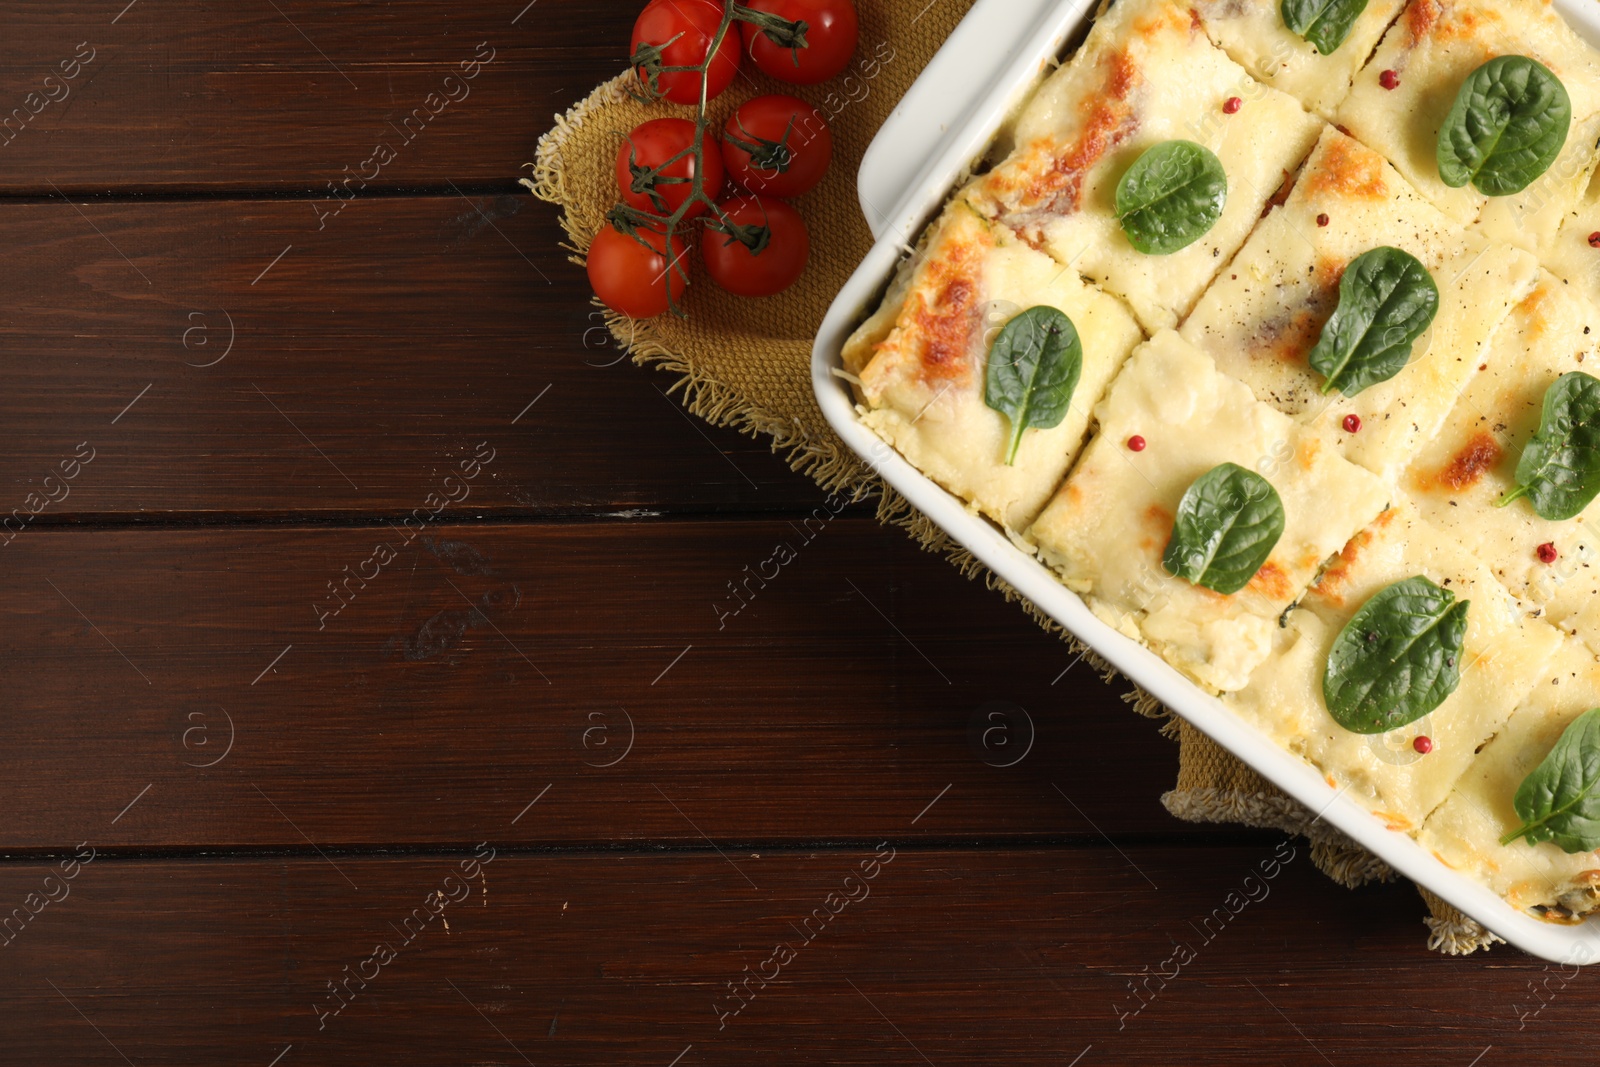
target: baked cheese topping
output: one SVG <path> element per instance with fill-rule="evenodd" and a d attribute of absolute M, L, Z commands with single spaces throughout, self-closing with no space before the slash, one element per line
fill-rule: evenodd
<path fill-rule="evenodd" d="M 1600 376 L 1600 59 L 1540 0 L 1369 0 L 1342 44 L 1324 56 L 1286 27 L 1278 0 L 1115 0 L 1071 62 L 1046 79 L 1006 133 L 1004 161 L 960 190 L 842 353 L 864 422 L 926 474 L 1033 552 L 1106 623 L 1147 646 L 1385 822 L 1527 911 L 1561 922 L 1600 908 L 1600 855 L 1499 839 L 1519 825 L 1512 799 L 1567 727 L 1600 700 L 1600 499 L 1566 522 L 1540 518 L 1530 494 L 1505 505 L 1553 382 L 1572 371 Z M 1442 182 L 1437 157 L 1439 130 L 1466 78 L 1494 56 L 1531 56 L 1557 75 L 1572 101 L 1572 129 L 1553 165 L 1519 193 L 1495 198 Z M 1012 425 L 985 397 L 991 347 L 1007 321 L 1039 305 L 1065 312 L 1083 340 L 1082 378 L 1060 424 L 1025 429 L 1014 467 L 1005 463 Z M 1543 476 L 1547 514 L 1590 489 L 1585 433 L 1600 434 L 1599 383 L 1567 378 L 1574 407 L 1532 456 L 1568 450 Z M 1310 361 L 1331 317 L 1350 300 L 1343 368 L 1317 352 L 1339 390 Z M 1374 596 L 1413 578 L 1454 595 L 1454 612 Z M 1355 728 L 1432 710 L 1387 734 L 1359 735 L 1331 715 L 1323 690 L 1336 644 L 1339 713 Z M 1443 699 L 1375 660 L 1393 647 L 1394 662 L 1433 679 L 1441 661 L 1461 675 Z M 1370 603 L 1364 627 L 1414 627 L 1366 650 L 1343 630 Z M 1439 291 L 1436 311 L 1420 319 L 1408 299 L 1432 305 L 1418 263 Z M 1351 706 L 1392 681 L 1395 705 Z M 1414 336 L 1410 357 L 1396 374 L 1383 356 Z M 1183 558 L 1194 583 L 1165 569 L 1169 547 Z M 1229 192 L 1218 219 L 1219 164 Z"/>
<path fill-rule="evenodd" d="M 1185 337 L 1211 354 L 1221 370 L 1247 383 L 1257 395 L 1311 428 L 1349 459 L 1389 477 L 1441 428 L 1461 391 L 1482 365 L 1485 342 L 1516 301 L 1533 288 L 1539 272 L 1532 255 L 1509 246 L 1487 244 L 1429 204 L 1378 154 L 1328 127 L 1283 204 L 1273 209 L 1181 328 Z M 1339 302 L 1340 281 L 1347 265 L 1358 255 L 1385 244 L 1411 253 L 1430 271 L 1440 292 L 1440 308 L 1430 331 L 1417 341 L 1409 365 L 1396 377 L 1350 397 L 1322 392 L 1325 380 L 1306 360 Z M 1351 415 L 1360 419 L 1360 433 L 1345 432 L 1344 424 Z"/>
<path fill-rule="evenodd" d="M 1015 124 L 1016 150 L 1001 166 L 973 183 L 963 195 L 985 216 L 1002 220 L 1030 242 L 1127 301 L 1148 332 L 1176 326 L 1220 268 L 1242 244 L 1264 207 L 1314 143 L 1319 125 L 1294 98 L 1260 84 L 1209 41 L 1186 5 L 1162 0 L 1117 3 L 1098 22 L 1080 53 L 1043 85 Z M 1228 198 L 1221 219 L 1202 239 L 1172 255 L 1150 256 L 1136 250 L 1122 230 L 1114 208 L 1116 185 L 1132 164 L 1150 147 L 1175 138 L 1195 142 L 1215 153 L 1228 173 Z M 1236 114 L 1224 109 L 1235 96 L 1242 102 Z"/>
<path fill-rule="evenodd" d="M 1338 122 L 1356 138 L 1386 156 L 1431 201 L 1462 224 L 1475 223 L 1490 240 L 1512 243 L 1542 254 L 1548 251 L 1564 218 L 1579 200 L 1595 168 L 1595 136 L 1600 133 L 1600 61 L 1545 0 L 1414 0 L 1386 35 L 1338 111 Z M 1466 78 L 1490 59 L 1505 55 L 1525 55 L 1543 64 L 1559 78 L 1572 100 L 1572 124 L 1563 153 L 1543 176 L 1518 195 L 1488 198 L 1470 185 L 1452 189 L 1440 178 L 1437 159 L 1438 134 Z"/>
<path fill-rule="evenodd" d="M 1600 645 L 1600 502 L 1572 521 L 1554 522 L 1541 518 L 1525 499 L 1500 508 L 1495 503 L 1516 486 L 1515 473 L 1523 449 L 1539 429 L 1544 394 L 1566 372 L 1597 369 L 1597 346 L 1600 342 L 1600 312 L 1547 271 L 1536 288 L 1522 300 L 1492 338 L 1482 371 L 1466 387 L 1440 434 L 1415 456 L 1401 480 L 1401 489 L 1413 500 L 1422 516 L 1443 535 L 1470 547 L 1510 591 L 1540 609 L 1550 621 Z M 1553 545 L 1558 557 L 1548 564 L 1538 556 L 1538 546 Z"/>
<path fill-rule="evenodd" d="M 1370 0 L 1351 28 L 1347 40 L 1329 55 L 1322 55 L 1316 47 L 1289 29 L 1283 20 L 1281 0 L 1196 0 L 1193 6 L 1211 39 L 1261 82 L 1297 98 L 1307 109 L 1331 121 L 1350 88 L 1353 80 L 1403 6 L 1406 0 Z"/>
<path fill-rule="evenodd" d="M 1550 247 L 1542 251 L 1541 260 L 1547 268 L 1571 286 L 1573 293 L 1592 306 L 1600 307 L 1600 237 L 1600 171 L 1598 169 L 1587 190 L 1562 225 Z"/>
<path fill-rule="evenodd" d="M 1397 831 L 1416 831 L 1474 759 L 1475 749 L 1499 730 L 1514 706 L 1530 690 L 1561 642 L 1560 631 L 1528 616 L 1469 548 L 1425 525 L 1408 506 L 1392 508 L 1349 543 L 1287 619 L 1287 626 L 1278 636 L 1277 654 L 1254 674 L 1246 688 L 1225 698 L 1227 704 L 1285 747 L 1308 760 Z M 1358 735 L 1342 727 L 1329 715 L 1321 693 L 1325 667 L 1336 636 L 1367 601 L 1388 585 L 1420 574 L 1470 603 L 1460 685 L 1438 708 L 1394 737 Z M 1425 758 L 1414 760 L 1413 738 L 1428 735 L 1434 748 Z"/>
<path fill-rule="evenodd" d="M 1171 331 L 1164 331 L 1135 353 L 1096 412 L 1100 433 L 1029 534 L 1043 559 L 1107 621 L 1131 636 L 1141 636 L 1175 665 L 1209 688 L 1224 691 L 1240 688 L 1270 652 L 1278 619 L 1329 557 L 1385 507 L 1388 491 L 1379 479 L 1342 459 L 1286 416 L 1255 400 L 1246 386 L 1218 372 L 1210 359 Z M 1243 592 L 1227 597 L 1169 575 L 1162 563 L 1180 500 L 1197 478 L 1225 462 L 1261 473 L 1278 492 L 1286 515 L 1285 531 L 1264 566 Z M 1128 446 L 1135 436 L 1144 442 L 1137 452 Z"/>
<path fill-rule="evenodd" d="M 1125 305 L 1021 242 L 1003 226 L 985 221 L 959 202 L 946 211 L 909 281 L 893 302 L 860 329 L 846 346 L 846 365 L 858 367 L 864 421 L 922 471 L 1007 529 L 1024 530 L 1060 483 L 1087 434 L 1090 411 L 1142 335 Z M 1067 417 L 1055 428 L 1026 430 L 1014 465 L 1005 464 L 1009 420 L 985 404 L 985 374 L 990 346 L 1002 327 L 1019 313 L 1040 304 L 1063 310 L 1077 329 L 1083 349 L 1083 369 Z"/>
<path fill-rule="evenodd" d="M 1585 711 L 1600 706 L 1600 663 L 1589 646 L 1568 638 L 1501 731 L 1463 774 L 1452 796 L 1428 818 L 1419 837 L 1420 843 L 1453 869 L 1469 874 L 1490 886 L 1516 907 L 1556 909 L 1550 917 L 1559 920 L 1590 911 L 1600 904 L 1600 854 L 1593 852 L 1567 853 L 1553 843 L 1500 845 L 1500 839 L 1522 827 L 1511 800 L 1526 777 L 1538 766 L 1570 723 Z"/>

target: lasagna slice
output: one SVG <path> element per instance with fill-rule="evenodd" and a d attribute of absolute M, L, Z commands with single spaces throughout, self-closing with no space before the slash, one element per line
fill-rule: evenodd
<path fill-rule="evenodd" d="M 1495 503 L 1515 486 L 1515 473 L 1522 451 L 1539 428 L 1546 391 L 1565 372 L 1583 370 L 1595 373 L 1600 313 L 1547 271 L 1538 285 L 1516 308 L 1492 338 L 1482 373 L 1470 382 L 1438 437 L 1416 456 L 1400 483 L 1429 523 L 1471 550 L 1513 594 L 1542 608 L 1550 621 L 1600 644 L 1600 501 L 1571 521 L 1553 522 L 1541 518 L 1526 499 L 1498 508 Z M 1549 563 L 1540 558 L 1540 547 L 1554 547 L 1557 557 Z"/>
<path fill-rule="evenodd" d="M 1148 332 L 1176 326 L 1218 270 L 1240 246 L 1265 206 L 1313 144 L 1320 124 L 1288 95 L 1263 86 L 1210 42 L 1186 4 L 1163 0 L 1121 0 L 1098 19 L 1085 45 L 1070 62 L 1046 81 L 1016 121 L 1013 153 L 993 171 L 975 181 L 961 194 L 985 217 L 1000 220 L 1028 241 L 1126 300 Z M 1153 256 L 1136 250 L 1122 230 L 1115 208 L 1116 187 L 1129 168 L 1148 148 L 1178 139 L 1197 142 L 1216 154 L 1226 171 L 1229 193 L 1220 219 L 1203 237 L 1174 254 Z"/>
<path fill-rule="evenodd" d="M 1257 396 L 1297 419 L 1349 459 L 1390 478 L 1441 428 L 1462 389 L 1482 364 L 1486 338 L 1538 280 L 1538 262 L 1525 251 L 1483 241 L 1430 205 L 1378 154 L 1331 128 L 1327 128 L 1283 204 L 1271 210 L 1182 327 L 1183 336 L 1212 355 L 1221 370 L 1247 383 Z M 1307 361 L 1338 301 L 1344 268 L 1358 255 L 1387 244 L 1414 255 L 1431 273 L 1441 296 L 1431 329 L 1416 341 L 1409 364 L 1400 374 L 1350 397 L 1322 392 L 1325 380 Z"/>
<path fill-rule="evenodd" d="M 1390 509 L 1355 537 L 1284 620 L 1272 657 L 1257 670 L 1246 687 L 1223 698 L 1229 707 L 1279 744 L 1319 768 L 1332 786 L 1345 789 L 1397 831 L 1415 832 L 1476 757 L 1475 750 L 1502 728 L 1513 707 L 1527 694 L 1563 641 L 1558 630 L 1531 617 L 1466 546 L 1429 527 L 1406 505 Z M 1394 583 L 1420 574 L 1470 603 L 1460 685 L 1438 708 L 1411 725 L 1385 735 L 1359 735 L 1338 724 L 1326 709 L 1322 686 L 1329 654 L 1340 631 L 1372 596 Z M 1412 748 L 1415 737 L 1424 735 L 1433 740 L 1432 752 L 1422 757 Z"/>
<path fill-rule="evenodd" d="M 1573 720 L 1600 703 L 1600 664 L 1591 648 L 1569 638 L 1500 732 L 1459 780 L 1447 801 L 1428 818 L 1418 840 L 1445 864 L 1488 885 L 1514 906 L 1556 921 L 1569 921 L 1600 906 L 1600 852 L 1567 853 L 1551 842 L 1532 845 L 1520 840 L 1501 846 L 1500 839 L 1522 827 L 1512 802 L 1523 781 L 1544 759 Z"/>
<path fill-rule="evenodd" d="M 1404 5 L 1404 0 L 1371 0 L 1356 18 L 1344 43 L 1327 55 L 1287 27 L 1283 16 L 1281 0 L 1195 0 L 1194 7 L 1211 39 L 1263 83 L 1296 97 L 1306 108 L 1331 121 L 1357 74 Z"/>
<path fill-rule="evenodd" d="M 983 219 L 958 202 L 945 212 L 881 309 L 852 336 L 844 350 L 845 368 L 857 377 L 862 420 L 919 469 L 982 514 L 1011 530 L 1025 530 L 1061 481 L 1086 436 L 1090 412 L 1121 364 L 1143 336 L 1126 307 L 1045 255 L 1027 246 L 1001 225 Z M 1013 466 L 1005 463 L 1011 423 L 985 403 L 988 351 L 1003 326 L 1019 313 L 1042 304 L 1061 310 L 1074 322 L 1083 347 L 1082 373 L 1067 415 L 1055 428 L 1026 430 Z"/>
<path fill-rule="evenodd" d="M 1580 198 L 1597 163 L 1594 148 L 1600 129 L 1600 65 L 1595 54 L 1545 0 L 1413 0 L 1355 82 L 1339 111 L 1339 122 L 1358 139 L 1387 156 L 1430 201 L 1462 223 L 1475 223 L 1486 237 L 1542 253 L 1549 248 L 1564 218 Z M 1452 189 L 1440 177 L 1437 161 L 1438 134 L 1466 78 L 1488 60 L 1505 55 L 1524 55 L 1542 63 L 1561 80 L 1572 102 L 1572 124 L 1564 151 L 1544 175 L 1518 194 L 1489 198 L 1470 185 Z"/>
<path fill-rule="evenodd" d="M 1344 460 L 1292 420 L 1254 398 L 1247 387 L 1219 372 L 1209 357 L 1167 330 L 1136 351 L 1095 413 L 1101 430 L 1029 534 L 1040 554 L 1102 619 L 1132 638 L 1142 638 L 1175 666 L 1214 691 L 1238 690 L 1271 651 L 1279 616 L 1295 601 L 1326 560 L 1384 509 L 1389 492 L 1376 476 Z M 1228 597 L 1170 575 L 1162 565 L 1180 501 L 1196 479 L 1227 462 L 1262 474 L 1280 494 L 1286 527 L 1267 561 L 1245 589 Z"/>

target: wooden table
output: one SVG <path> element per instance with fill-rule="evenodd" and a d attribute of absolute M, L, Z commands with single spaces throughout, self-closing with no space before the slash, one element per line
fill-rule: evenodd
<path fill-rule="evenodd" d="M 753 441 L 691 420 L 665 391 L 671 379 L 622 362 L 596 326 L 582 273 L 564 260 L 555 214 L 513 185 L 550 118 L 614 70 L 637 3 L 243 0 L 0 1 L 0 227 L 5 253 L 0 470 L 5 530 L 0 903 L 0 1060 L 8 1064 L 1129 1064 L 1489 1064 L 1589 1062 L 1600 985 L 1506 950 L 1459 961 L 1426 952 L 1422 905 L 1409 885 L 1340 890 L 1278 835 L 1176 822 L 1158 802 L 1176 772 L 1172 745 L 1020 612 L 856 509 L 832 515 L 818 490 Z M 799 556 L 731 618 L 728 589 L 783 541 Z M 466 98 L 405 124 L 464 62 L 481 62 Z M 1223 903 L 1247 884 L 1265 888 L 1235 915 Z M 331 186 L 367 168 L 359 199 Z M 1246 881 L 1277 855 L 1277 878 Z M 369 173 L 377 143 L 395 157 Z"/>

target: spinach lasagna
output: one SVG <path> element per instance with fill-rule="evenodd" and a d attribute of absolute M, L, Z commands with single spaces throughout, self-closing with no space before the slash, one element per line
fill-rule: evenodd
<path fill-rule="evenodd" d="M 1032 553 L 1110 625 L 1150 647 L 1236 714 L 1444 862 L 1490 886 L 1518 908 L 1554 921 L 1574 921 L 1600 906 L 1600 384 L 1600 57 L 1542 0 L 1113 0 L 1075 56 L 1046 78 L 1015 118 L 1003 156 L 961 187 L 843 351 L 862 421 L 921 470 Z"/>

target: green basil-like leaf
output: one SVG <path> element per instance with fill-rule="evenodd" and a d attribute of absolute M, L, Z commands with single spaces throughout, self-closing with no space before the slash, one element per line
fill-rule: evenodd
<path fill-rule="evenodd" d="M 1564 521 L 1578 516 L 1600 493 L 1600 381 L 1584 372 L 1566 372 L 1546 391 L 1540 429 L 1524 449 L 1515 474 L 1518 487 L 1496 502 L 1503 507 L 1526 495 L 1537 513 L 1549 521 Z"/>
<path fill-rule="evenodd" d="M 1226 463 L 1207 472 L 1188 489 L 1179 505 L 1170 541 L 1163 558 L 1163 567 L 1173 575 L 1227 596 L 1244 589 L 1265 563 L 1285 530 L 1285 513 L 1279 494 L 1265 478 L 1236 464 Z"/>
<path fill-rule="evenodd" d="M 1550 841 L 1568 853 L 1580 853 L 1600 848 L 1600 708 L 1585 712 L 1569 725 L 1548 756 L 1524 781 L 1513 798 L 1514 809 L 1525 824 L 1500 840 L 1503 846 L 1523 837 L 1531 844 Z"/>
<path fill-rule="evenodd" d="M 1489 60 L 1466 79 L 1438 135 L 1437 158 L 1440 177 L 1448 186 L 1459 188 L 1470 182 L 1488 197 L 1519 193 L 1548 170 L 1561 153 L 1570 130 L 1573 111 L 1568 93 L 1558 78 L 1541 63 L 1522 55 L 1508 55 Z"/>
<path fill-rule="evenodd" d="M 1340 284 L 1339 303 L 1308 358 L 1312 367 L 1327 378 L 1322 393 L 1338 389 L 1347 397 L 1399 375 L 1411 358 L 1414 343 L 1431 325 L 1440 305 L 1440 293 L 1430 273 L 1416 258 L 1401 249 L 1383 246 L 1360 255 L 1346 268 Z"/>
<path fill-rule="evenodd" d="M 1356 21 L 1368 6 L 1368 0 L 1283 0 L 1281 7 L 1282 17 L 1288 28 L 1315 46 L 1320 55 L 1330 55 L 1340 47 L 1348 37 Z"/>
<path fill-rule="evenodd" d="M 1437 708 L 1459 685 L 1469 602 L 1456 602 L 1455 594 L 1419 575 L 1393 584 L 1373 596 L 1340 632 L 1330 654 L 1322 688 L 1329 712 L 1340 725 L 1358 734 L 1379 734 L 1408 725 Z"/>
<path fill-rule="evenodd" d="M 1013 465 L 1025 430 L 1029 428 L 1048 429 L 1060 425 L 1068 411 L 1082 372 L 1083 350 L 1079 334 L 1069 317 L 1054 307 L 1038 306 L 1021 313 L 1008 322 L 996 339 L 988 359 L 985 400 L 989 407 L 1010 419 L 1011 431 L 1005 462 Z"/>
<path fill-rule="evenodd" d="M 1188 140 L 1174 140 L 1157 144 L 1144 152 L 1123 176 L 1116 191 L 1115 210 L 1130 243 L 1141 252 L 1156 255 L 1170 254 L 1185 248 L 1209 232 L 1224 212 L 1228 190 L 1227 176 L 1219 159 L 1209 149 Z"/>

